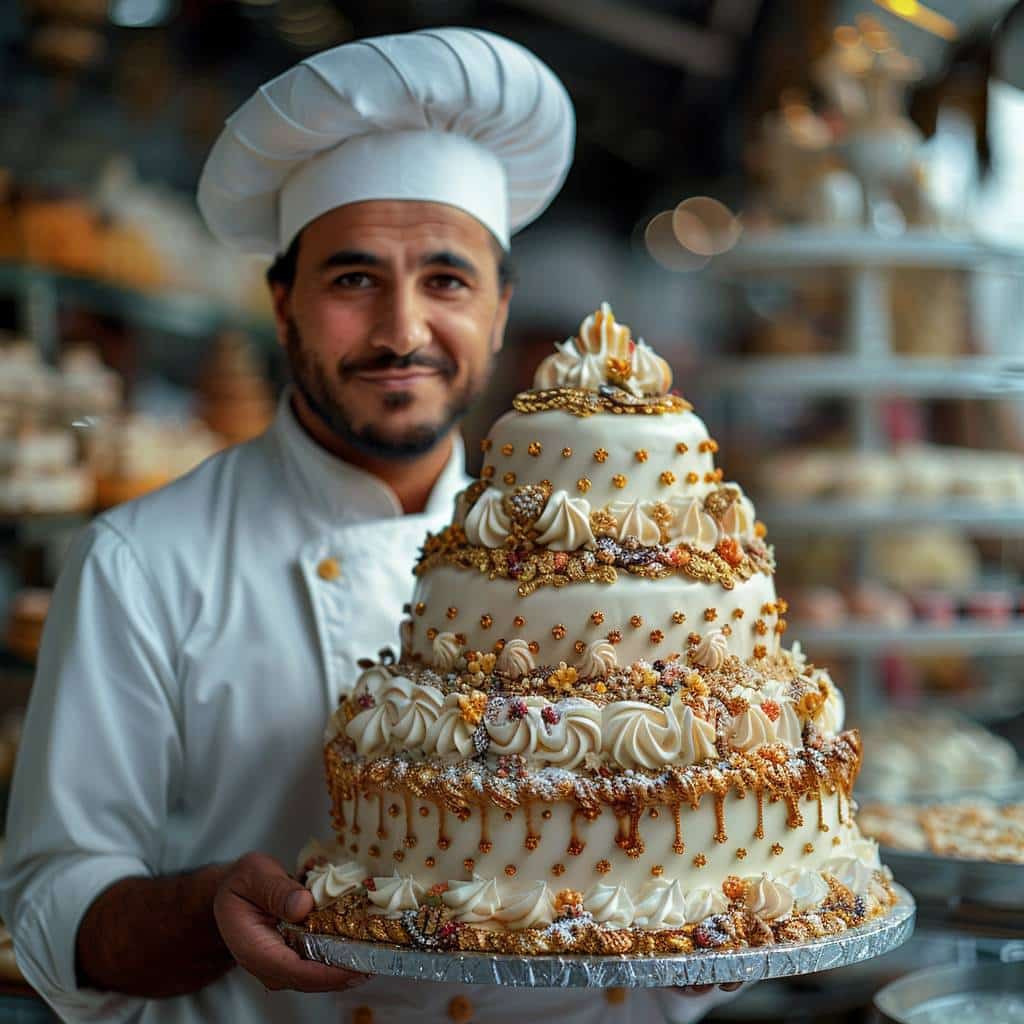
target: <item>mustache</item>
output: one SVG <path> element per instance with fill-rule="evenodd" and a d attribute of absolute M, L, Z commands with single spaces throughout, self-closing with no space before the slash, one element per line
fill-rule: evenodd
<path fill-rule="evenodd" d="M 346 378 L 364 372 L 403 370 L 417 367 L 433 370 L 450 379 L 456 375 L 457 367 L 455 360 L 446 354 L 431 355 L 419 352 L 415 352 L 402 356 L 385 352 L 371 359 L 354 361 L 341 360 L 338 365 L 339 376 Z"/>

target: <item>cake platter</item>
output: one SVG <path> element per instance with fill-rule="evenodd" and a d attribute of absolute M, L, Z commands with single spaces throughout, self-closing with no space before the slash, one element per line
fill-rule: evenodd
<path fill-rule="evenodd" d="M 470 952 L 445 952 L 411 949 L 387 944 L 347 940 L 334 936 L 310 933 L 297 926 L 283 923 L 279 927 L 288 944 L 306 959 L 361 972 L 419 980 L 468 984 L 496 984 L 515 987 L 660 987 L 754 981 L 813 973 L 843 967 L 882 955 L 903 944 L 913 932 L 916 908 L 912 895 L 900 886 L 893 886 L 899 898 L 888 914 L 840 934 L 800 943 L 777 944 L 720 952 L 706 952 L 672 956 L 576 956 L 567 954 L 526 956 Z"/>

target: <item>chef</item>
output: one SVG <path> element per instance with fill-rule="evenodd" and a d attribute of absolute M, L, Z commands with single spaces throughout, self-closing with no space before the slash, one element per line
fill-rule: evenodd
<path fill-rule="evenodd" d="M 571 161 L 575 125 L 570 99 L 553 73 L 524 48 L 485 31 L 440 29 L 356 42 L 315 55 L 263 86 L 229 119 L 203 170 L 197 201 L 214 235 L 240 249 L 277 257 L 269 273 L 278 337 L 288 356 L 292 380 L 270 429 L 255 441 L 230 449 L 154 495 L 111 509 L 79 534 L 58 583 L 46 628 L 11 797 L 0 901 L 24 976 L 64 1020 L 158 1024 L 291 1022 L 528 1021 L 547 1014 L 566 1022 L 694 1019 L 718 993 L 688 998 L 674 991 L 619 993 L 458 986 L 368 977 L 300 960 L 273 927 L 281 917 L 298 923 L 312 910 L 312 896 L 287 874 L 300 844 L 329 820 L 320 749 L 323 726 L 364 657 L 393 644 L 417 549 L 425 534 L 449 521 L 455 494 L 467 484 L 457 421 L 483 389 L 503 335 L 511 294 L 506 261 L 510 234 L 538 216 L 558 191 Z"/>

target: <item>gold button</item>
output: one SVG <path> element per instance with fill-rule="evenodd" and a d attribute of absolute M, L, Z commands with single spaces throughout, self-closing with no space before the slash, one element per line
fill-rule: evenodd
<path fill-rule="evenodd" d="M 457 995 L 451 1000 L 448 1010 L 448 1016 L 456 1024 L 467 1024 L 472 1019 L 473 1011 L 470 1001 L 464 995 Z"/>
<path fill-rule="evenodd" d="M 333 581 L 338 579 L 341 575 L 340 562 L 335 558 L 329 557 L 322 560 L 317 567 L 317 573 L 320 578 L 326 581 Z"/>
<path fill-rule="evenodd" d="M 352 1024 L 373 1024 L 374 1016 L 373 1010 L 369 1006 L 363 1005 L 354 1009 L 352 1016 Z"/>
<path fill-rule="evenodd" d="M 605 990 L 605 998 L 608 1003 L 614 1005 L 619 1005 L 625 1002 L 627 994 L 627 990 L 622 987 L 613 987 Z"/>

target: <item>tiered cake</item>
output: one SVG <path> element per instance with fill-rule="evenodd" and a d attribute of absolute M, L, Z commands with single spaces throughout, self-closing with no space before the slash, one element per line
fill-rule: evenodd
<path fill-rule="evenodd" d="M 485 440 L 482 476 L 459 497 L 452 525 L 426 539 L 399 656 L 368 667 L 328 724 L 325 755 L 337 843 L 310 845 L 300 856 L 300 873 L 318 901 L 308 930 L 431 948 L 634 954 L 754 945 L 839 932 L 884 911 L 894 900 L 889 874 L 854 822 L 851 792 L 862 754 L 857 733 L 843 731 L 843 701 L 826 672 L 781 646 L 787 606 L 774 594 L 773 555 L 748 498 L 713 465 L 717 445 L 686 401 L 672 393 L 668 365 L 603 306 L 536 371 L 535 389 L 519 395 Z"/>

